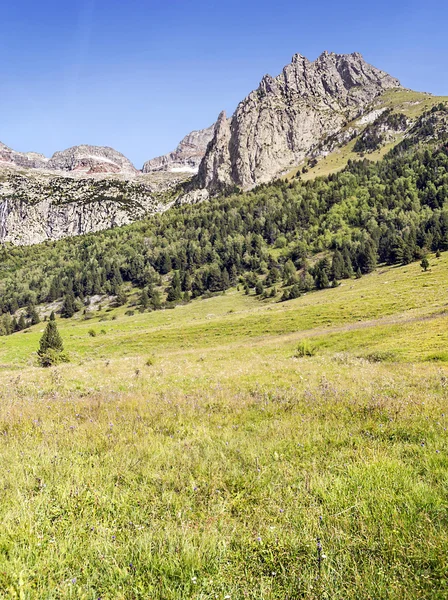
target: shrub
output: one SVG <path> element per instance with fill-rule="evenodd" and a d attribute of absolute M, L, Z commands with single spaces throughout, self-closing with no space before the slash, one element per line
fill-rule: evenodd
<path fill-rule="evenodd" d="M 396 357 L 395 353 L 391 351 L 374 351 L 362 357 L 369 362 L 374 363 L 382 362 L 393 361 Z"/>
<path fill-rule="evenodd" d="M 314 356 L 316 353 L 316 348 L 306 340 L 299 342 L 298 346 L 297 347 L 295 356 L 296 358 L 309 357 Z"/>
<path fill-rule="evenodd" d="M 96 337 L 97 334 L 95 330 L 94 329 L 90 329 L 88 332 L 89 336 L 94 337 Z"/>
<path fill-rule="evenodd" d="M 38 355 L 38 362 L 39 366 L 44 367 L 49 367 L 57 365 L 61 363 L 69 362 L 69 358 L 67 353 L 49 348 L 43 353 Z"/>

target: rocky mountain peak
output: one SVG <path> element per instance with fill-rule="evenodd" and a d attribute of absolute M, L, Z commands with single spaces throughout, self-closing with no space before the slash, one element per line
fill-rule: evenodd
<path fill-rule="evenodd" d="M 143 167 L 143 173 L 149 173 L 156 171 L 186 172 L 197 173 L 199 165 L 214 134 L 214 125 L 205 129 L 193 131 L 183 138 L 175 150 L 170 153 L 150 160 L 145 163 Z"/>
<path fill-rule="evenodd" d="M 103 173 L 118 173 L 128 175 L 132 175 L 137 174 L 137 170 L 134 166 L 124 155 L 110 147 L 104 147 L 85 145 L 78 145 L 55 153 L 49 161 L 47 167 L 51 169 L 62 171 L 73 171 L 84 172 L 88 174 Z"/>
<path fill-rule="evenodd" d="M 48 160 L 44 155 L 33 152 L 24 153 L 15 151 L 8 147 L 4 143 L 0 142 L 0 166 L 11 166 L 23 168 L 45 168 L 47 164 Z"/>
<path fill-rule="evenodd" d="M 276 78 L 265 74 L 257 89 L 249 94 L 238 106 L 230 121 L 221 113 L 216 124 L 214 135 L 199 169 L 197 185 L 215 192 L 232 185 L 237 185 L 246 188 L 268 181 L 286 169 L 299 163 L 307 154 L 311 147 L 324 137 L 337 133 L 346 121 L 355 118 L 376 97 L 388 89 L 400 87 L 399 81 L 386 73 L 367 63 L 359 53 L 338 54 L 325 51 L 313 62 L 297 53 Z"/>

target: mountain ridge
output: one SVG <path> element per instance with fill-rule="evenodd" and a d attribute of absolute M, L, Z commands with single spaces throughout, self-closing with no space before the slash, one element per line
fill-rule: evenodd
<path fill-rule="evenodd" d="M 208 143 L 212 140 L 214 134 L 215 124 L 209 127 L 201 130 L 195 130 L 191 132 L 183 138 L 174 151 L 170 153 L 151 159 L 145 162 L 142 169 L 143 173 L 150 173 L 156 171 L 161 171 L 186 172 L 197 173 L 201 161 L 206 151 Z"/>
<path fill-rule="evenodd" d="M 266 74 L 262 79 L 258 88 L 241 101 L 229 122 L 220 114 L 214 136 L 201 163 L 196 183 L 198 188 L 204 188 L 214 193 L 233 185 L 248 189 L 259 183 L 265 183 L 304 158 L 315 141 L 329 135 L 334 134 L 359 113 L 376 97 L 388 89 L 401 87 L 400 81 L 366 62 L 360 53 L 341 54 L 329 53 L 325 51 L 313 63 L 300 54 L 295 54 L 290 62 L 276 78 Z"/>

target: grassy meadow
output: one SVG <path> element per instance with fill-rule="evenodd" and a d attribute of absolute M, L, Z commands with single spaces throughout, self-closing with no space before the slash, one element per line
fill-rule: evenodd
<path fill-rule="evenodd" d="M 36 352 L 44 323 L 0 340 L 0 522 L 0 598 L 39 599 L 317 599 L 442 599 L 448 596 L 448 252 L 437 258 L 430 255 L 427 273 L 416 263 L 401 267 L 381 268 L 367 276 L 284 303 L 265 301 L 237 290 L 169 310 L 125 315 L 129 307 L 96 310 L 93 318 L 56 319 L 72 362 L 48 369 L 36 367 Z"/>

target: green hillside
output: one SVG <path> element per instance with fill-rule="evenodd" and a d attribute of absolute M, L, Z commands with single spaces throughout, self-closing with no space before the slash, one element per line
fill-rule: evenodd
<path fill-rule="evenodd" d="M 443 103 L 423 115 L 408 132 L 405 138 L 377 163 L 367 159 L 349 162 L 343 172 L 307 181 L 277 181 L 245 193 L 236 193 L 194 205 L 181 205 L 130 226 L 30 247 L 3 246 L 0 253 L 0 332 L 6 336 L 36 321 L 36 307 L 52 303 L 68 318 L 77 312 L 90 313 L 92 297 L 104 296 L 135 311 L 156 310 L 219 293 L 239 285 L 248 293 L 253 289 L 261 299 L 288 300 L 313 290 L 324 289 L 372 272 L 377 264 L 398 265 L 422 260 L 428 252 L 440 252 L 448 249 L 448 109 Z M 374 134 L 364 142 L 370 144 L 377 139 Z M 138 288 L 138 297 L 128 297 Z"/>

